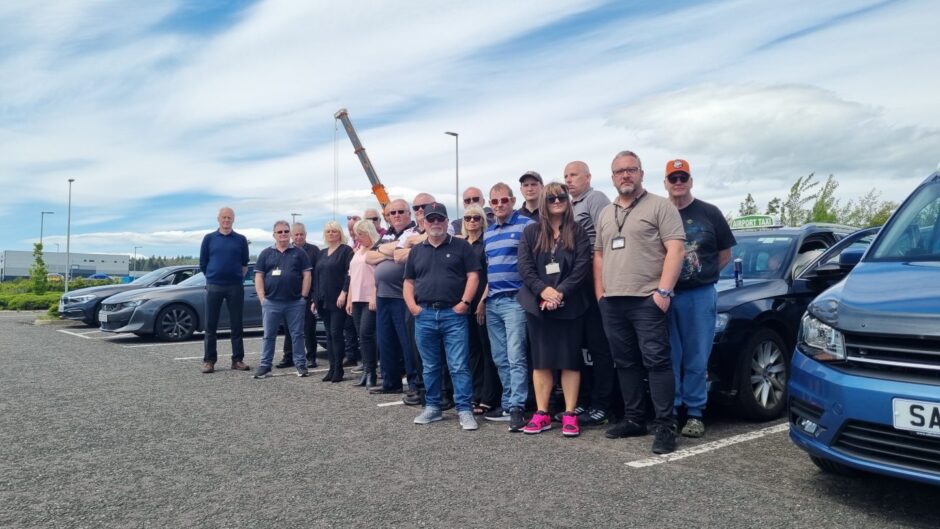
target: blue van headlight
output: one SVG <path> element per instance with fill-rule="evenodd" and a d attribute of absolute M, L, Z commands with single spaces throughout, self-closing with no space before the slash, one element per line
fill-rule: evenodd
<path fill-rule="evenodd" d="M 839 331 L 824 323 L 807 312 L 803 317 L 801 321 L 799 341 L 805 353 L 818 361 L 828 362 L 845 360 L 846 354 L 843 335 Z"/>

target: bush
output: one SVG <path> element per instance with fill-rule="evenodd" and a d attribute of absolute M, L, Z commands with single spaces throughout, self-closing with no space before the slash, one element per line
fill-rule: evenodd
<path fill-rule="evenodd" d="M 31 293 L 7 294 L 0 294 L 0 309 L 13 310 L 47 310 L 53 307 L 57 307 L 58 302 L 61 295 L 55 291 L 40 295 Z"/>

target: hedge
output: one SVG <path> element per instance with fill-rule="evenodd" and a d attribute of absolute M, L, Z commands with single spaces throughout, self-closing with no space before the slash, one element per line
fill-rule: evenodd
<path fill-rule="evenodd" d="M 42 295 L 38 295 L 30 293 L 6 294 L 0 294 L 0 309 L 7 310 L 46 310 L 57 306 L 62 293 L 54 292 L 49 292 Z"/>

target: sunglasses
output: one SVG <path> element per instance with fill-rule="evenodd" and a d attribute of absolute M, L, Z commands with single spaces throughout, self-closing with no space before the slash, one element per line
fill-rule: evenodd
<path fill-rule="evenodd" d="M 387 213 L 391 216 L 395 216 L 404 215 L 408 213 L 408 211 L 406 210 L 392 210 Z"/>
<path fill-rule="evenodd" d="M 289 234 L 290 232 L 290 230 L 275 230 L 275 233 L 278 234 Z"/>
<path fill-rule="evenodd" d="M 412 210 L 415 212 L 419 212 L 417 211 L 422 210 L 426 207 L 430 204 L 419 204 L 421 205 L 416 205 L 412 206 Z"/>
<path fill-rule="evenodd" d="M 366 220 L 372 221 L 374 222 L 379 220 L 379 217 L 366 217 Z"/>
<path fill-rule="evenodd" d="M 670 183 L 675 184 L 680 182 L 685 183 L 689 181 L 691 175 L 684 173 L 674 173 L 667 176 L 667 179 Z"/>
<path fill-rule="evenodd" d="M 482 220 L 482 216 L 478 215 L 468 215 L 463 217 L 464 222 L 478 222 Z"/>
<path fill-rule="evenodd" d="M 512 199 L 511 197 L 503 197 L 499 198 L 494 198 L 490 200 L 491 205 L 496 206 L 501 204 L 505 204 L 509 203 Z"/>
<path fill-rule="evenodd" d="M 446 223 L 447 219 L 438 215 L 435 215 L 431 217 L 426 217 L 426 222 L 431 223 Z"/>
<path fill-rule="evenodd" d="M 546 196 L 547 203 L 564 203 L 568 201 L 569 197 L 570 196 L 566 193 L 555 195 L 550 195 Z"/>
<path fill-rule="evenodd" d="M 482 197 L 470 197 L 472 198 L 467 198 L 463 199 L 463 203 L 466 204 L 477 203 L 482 201 Z"/>
<path fill-rule="evenodd" d="M 346 216 L 347 220 L 360 220 L 360 217 L 358 216 Z"/>

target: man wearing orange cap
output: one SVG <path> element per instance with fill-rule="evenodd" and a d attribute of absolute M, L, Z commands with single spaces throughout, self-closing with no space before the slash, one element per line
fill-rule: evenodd
<path fill-rule="evenodd" d="M 677 159 L 667 162 L 664 183 L 669 199 L 679 210 L 686 236 L 684 261 L 669 311 L 669 328 L 673 367 L 676 383 L 675 408 L 686 407 L 687 419 L 680 433 L 687 437 L 703 437 L 705 430 L 702 415 L 707 399 L 707 366 L 715 329 L 717 292 L 715 287 L 720 271 L 731 259 L 731 249 L 736 242 L 725 218 L 716 206 L 695 198 L 691 192 L 693 182 L 688 161 Z"/>

